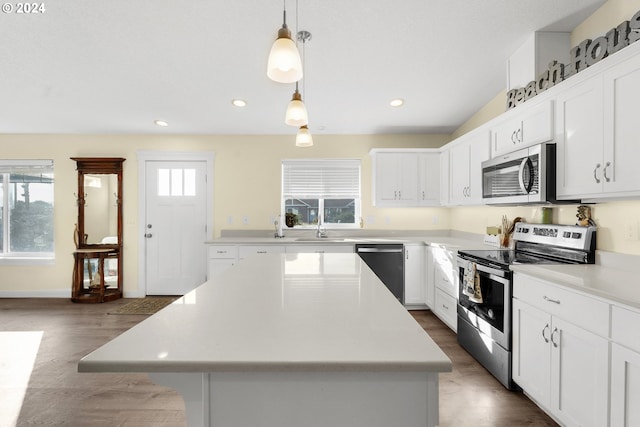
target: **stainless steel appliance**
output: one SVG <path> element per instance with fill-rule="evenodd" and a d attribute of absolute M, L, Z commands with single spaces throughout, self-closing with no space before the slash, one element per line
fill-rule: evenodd
<path fill-rule="evenodd" d="M 489 204 L 543 204 L 555 202 L 556 148 L 555 144 L 541 144 L 516 151 L 482 162 L 482 178 L 483 202 Z"/>
<path fill-rule="evenodd" d="M 518 389 L 512 380 L 511 355 L 512 346 L 511 331 L 512 313 L 511 309 L 512 285 L 512 275 L 510 264 L 560 264 L 564 263 L 591 264 L 595 262 L 595 250 L 596 228 L 562 225 L 517 223 L 514 230 L 515 249 L 477 250 L 459 250 L 457 262 L 459 273 L 459 300 L 457 308 L 457 337 L 459 343 L 506 387 L 510 389 Z M 470 281 L 479 287 L 478 295 L 470 293 Z"/>
<path fill-rule="evenodd" d="M 404 304 L 404 244 L 399 244 L 364 243 L 362 244 L 356 244 L 356 252 L 399 301 L 400 303 Z"/>

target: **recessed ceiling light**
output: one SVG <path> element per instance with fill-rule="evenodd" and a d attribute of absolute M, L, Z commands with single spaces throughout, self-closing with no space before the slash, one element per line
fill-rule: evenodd
<path fill-rule="evenodd" d="M 395 98 L 397 99 L 392 99 L 389 104 L 393 107 L 399 107 L 403 105 L 404 104 L 404 100 L 400 98 Z"/>
<path fill-rule="evenodd" d="M 160 120 L 155 120 L 154 122 L 157 126 L 166 127 L 168 126 L 168 123 L 166 121 Z"/>
<path fill-rule="evenodd" d="M 233 105 L 237 107 L 245 107 L 247 104 L 245 100 L 239 99 L 233 99 L 232 102 Z"/>

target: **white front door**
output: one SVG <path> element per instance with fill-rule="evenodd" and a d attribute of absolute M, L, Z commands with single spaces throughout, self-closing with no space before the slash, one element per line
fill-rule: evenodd
<path fill-rule="evenodd" d="M 145 161 L 146 175 L 145 202 L 145 231 L 146 295 L 183 295 L 206 281 L 206 255 L 204 242 L 207 238 L 206 161 Z"/>

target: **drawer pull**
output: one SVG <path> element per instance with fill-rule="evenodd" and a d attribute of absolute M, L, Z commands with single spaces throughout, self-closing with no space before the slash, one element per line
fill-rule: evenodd
<path fill-rule="evenodd" d="M 546 295 L 542 298 L 545 300 L 552 303 L 556 304 L 560 304 L 560 300 L 554 299 L 552 299 L 546 296 Z"/>
<path fill-rule="evenodd" d="M 221 254 L 226 254 L 227 252 L 228 251 L 218 250 L 217 249 L 216 253 Z"/>
<path fill-rule="evenodd" d="M 267 252 L 266 250 L 262 251 L 259 250 L 255 253 L 262 254 L 266 254 Z"/>
<path fill-rule="evenodd" d="M 449 310 L 448 306 L 447 306 L 443 304 L 442 303 L 442 307 L 446 310 Z"/>
<path fill-rule="evenodd" d="M 542 331 L 542 336 L 546 343 L 549 343 L 549 339 L 545 334 L 546 330 L 548 332 L 550 325 L 548 324 L 546 324 Z"/>

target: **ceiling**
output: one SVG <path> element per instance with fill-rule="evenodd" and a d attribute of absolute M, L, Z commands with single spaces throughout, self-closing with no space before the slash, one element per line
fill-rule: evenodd
<path fill-rule="evenodd" d="M 284 124 L 284 112 L 295 86 L 275 83 L 266 78 L 267 54 L 282 22 L 283 0 L 181 0 L 42 0 L 46 10 L 40 14 L 0 13 L 0 133 L 161 134 L 293 134 L 296 130 Z M 309 127 L 313 134 L 450 133 L 506 87 L 506 60 L 534 30 L 570 31 L 598 8 L 605 0 L 290 0 L 286 2 L 288 27 L 312 32 L 312 39 L 304 45 L 305 77 L 300 85 L 310 118 Z M 397 97 L 405 99 L 404 107 L 391 108 L 388 101 Z M 245 99 L 248 105 L 241 109 L 230 104 L 233 98 Z M 154 125 L 156 118 L 170 123 L 167 128 Z"/>

